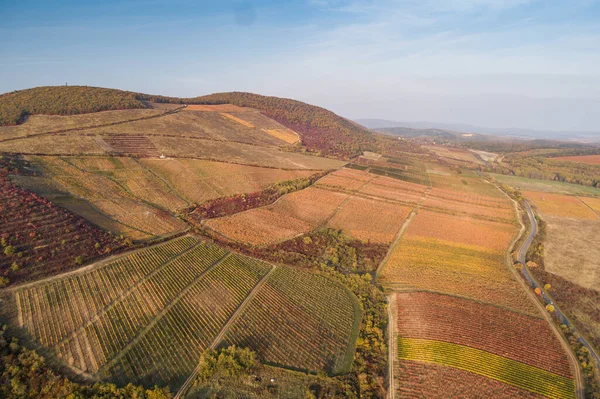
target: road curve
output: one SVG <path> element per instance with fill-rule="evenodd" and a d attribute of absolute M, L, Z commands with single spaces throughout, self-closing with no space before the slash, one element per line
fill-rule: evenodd
<path fill-rule="evenodd" d="M 525 241 L 521 247 L 518 254 L 518 261 L 522 264 L 521 272 L 523 276 L 533 289 L 538 288 L 541 290 L 541 296 L 545 304 L 552 304 L 555 309 L 555 313 L 562 324 L 564 324 L 572 329 L 572 331 L 577 332 L 576 328 L 553 301 L 552 299 L 540 284 L 532 276 L 526 264 L 526 254 L 538 230 L 537 220 L 536 220 L 532 209 L 527 200 L 523 200 L 530 221 L 531 229 Z M 589 351 L 592 358 L 596 363 L 599 368 L 600 366 L 600 358 L 594 349 L 583 336 L 580 335 L 578 341 Z"/>

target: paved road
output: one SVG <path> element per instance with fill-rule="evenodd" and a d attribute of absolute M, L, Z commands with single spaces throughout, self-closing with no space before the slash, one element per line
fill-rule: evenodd
<path fill-rule="evenodd" d="M 522 264 L 521 273 L 533 289 L 538 288 L 541 290 L 541 296 L 545 304 L 552 304 L 555 309 L 555 313 L 562 324 L 569 326 L 574 332 L 578 332 L 576 328 L 569 320 L 553 301 L 552 299 L 531 275 L 526 265 L 526 254 L 538 230 L 537 220 L 535 218 L 531 207 L 528 202 L 524 200 L 525 207 L 532 227 L 525 241 L 521 247 L 518 254 L 518 261 Z M 596 352 L 587 341 L 584 337 L 580 336 L 579 341 L 582 345 L 588 349 L 592 358 L 596 361 L 596 363 L 600 368 L 600 358 Z"/>

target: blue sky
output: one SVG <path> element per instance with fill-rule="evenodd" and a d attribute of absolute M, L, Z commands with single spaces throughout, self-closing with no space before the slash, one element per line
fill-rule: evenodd
<path fill-rule="evenodd" d="M 135 0 L 125 1 L 26 1 L 0 0 L 0 92 L 42 85 L 83 84 L 178 96 L 194 96 L 214 92 L 236 90 L 289 97 L 321 105 L 350 118 L 383 118 L 396 120 L 465 123 L 491 127 L 517 127 L 558 130 L 600 130 L 600 1 L 590 0 L 410 0 L 354 1 L 338 0 L 248 1 Z"/>

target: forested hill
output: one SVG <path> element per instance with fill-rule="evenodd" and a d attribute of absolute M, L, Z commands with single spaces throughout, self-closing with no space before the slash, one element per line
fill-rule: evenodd
<path fill-rule="evenodd" d="M 22 123 L 27 115 L 45 114 L 50 115 L 70 115 L 110 110 L 148 108 L 148 102 L 187 104 L 229 104 L 254 108 L 285 126 L 294 130 L 302 136 L 302 143 L 308 151 L 317 154 L 346 160 L 361 154 L 365 150 L 378 152 L 398 150 L 400 144 L 397 139 L 381 135 L 374 134 L 365 128 L 326 109 L 290 99 L 239 92 L 219 93 L 191 98 L 182 98 L 143 94 L 119 90 L 81 86 L 56 86 L 33 88 L 0 95 L 0 126 Z"/>
<path fill-rule="evenodd" d="M 83 86 L 46 86 L 12 92 L 0 95 L 0 125 L 12 125 L 20 123 L 29 115 L 45 114 L 50 115 L 70 115 L 111 110 L 144 108 L 148 106 L 142 102 L 139 95 L 135 93 L 113 89 L 109 89 Z"/>

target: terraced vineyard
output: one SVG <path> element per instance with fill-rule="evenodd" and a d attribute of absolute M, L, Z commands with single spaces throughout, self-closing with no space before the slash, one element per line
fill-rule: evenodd
<path fill-rule="evenodd" d="M 243 343 L 277 365 L 297 369 L 334 371 L 347 366 L 352 359 L 357 326 L 361 319 L 355 299 L 339 285 L 319 276 L 285 267 L 277 268 L 263 284 L 259 284 L 273 267 L 263 262 L 232 253 L 218 246 L 202 242 L 190 236 L 185 236 L 65 275 L 23 286 L 15 290 L 12 298 L 15 322 L 62 361 L 76 371 L 123 384 L 134 382 L 150 386 L 157 384 L 177 389 L 191 373 L 205 349 L 220 345 L 215 339 L 226 332 L 228 341 Z M 237 325 L 245 319 L 257 331 L 270 331 L 259 339 L 246 340 L 246 332 Z M 278 352 L 296 355 L 275 358 L 265 347 Z M 247 310 L 239 307 L 252 292 L 253 297 Z M 286 328 L 272 329 L 282 325 L 282 315 L 287 315 Z M 223 331 L 229 320 L 236 320 L 230 329 Z M 337 311 L 331 314 L 328 305 L 336 306 Z M 261 307 L 269 311 L 260 314 Z"/>

